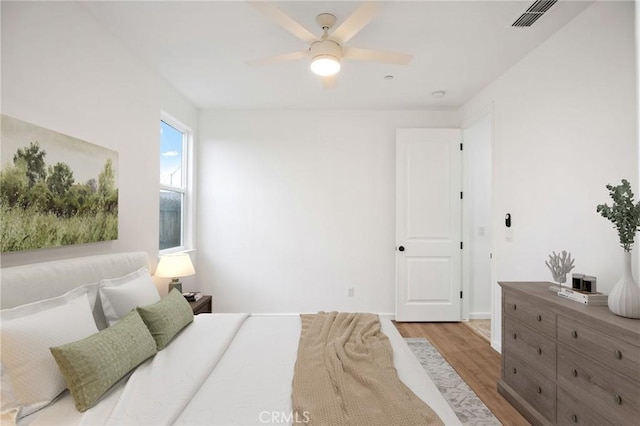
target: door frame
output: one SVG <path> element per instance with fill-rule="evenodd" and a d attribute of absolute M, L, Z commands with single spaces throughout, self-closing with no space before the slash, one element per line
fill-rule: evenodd
<path fill-rule="evenodd" d="M 490 242 L 492 256 L 496 251 L 496 239 L 497 231 L 495 215 L 495 174 L 493 165 L 495 164 L 495 102 L 491 102 L 479 108 L 470 114 L 466 114 L 462 121 L 461 130 L 464 136 L 464 130 L 469 128 L 487 116 L 491 116 L 491 160 L 492 164 L 491 177 L 491 201 L 490 199 L 492 233 Z M 494 336 L 498 335 L 495 327 L 501 326 L 496 319 L 502 313 L 497 311 L 500 304 L 500 292 L 498 288 L 494 258 L 487 259 L 490 263 L 491 287 L 491 346 L 500 353 L 501 342 L 494 342 Z M 469 281 L 470 267 L 469 250 L 463 250 L 462 285 L 464 294 L 470 295 L 471 290 Z M 470 205 L 463 200 L 463 212 L 462 235 L 464 241 L 470 241 L 470 236 L 473 231 L 470 227 Z M 468 151 L 463 149 L 463 189 L 465 193 L 469 190 L 468 179 L 469 162 Z M 463 297 L 463 321 L 469 321 L 469 297 Z"/>

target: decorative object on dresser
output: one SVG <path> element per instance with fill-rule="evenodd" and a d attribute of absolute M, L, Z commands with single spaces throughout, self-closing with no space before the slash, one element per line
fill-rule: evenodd
<path fill-rule="evenodd" d="M 566 276 L 574 267 L 574 259 L 571 258 L 571 254 L 563 250 L 560 254 L 556 254 L 554 250 L 549 256 L 549 260 L 544 262 L 550 270 L 554 281 L 558 283 L 558 284 L 549 288 L 557 292 L 562 288 L 562 284 L 566 282 Z"/>
<path fill-rule="evenodd" d="M 583 274 L 574 273 L 572 276 L 572 289 L 578 291 L 589 293 L 597 293 L 596 289 L 597 277 L 593 276 L 588 276 Z"/>
<path fill-rule="evenodd" d="M 569 289 L 564 287 L 558 292 L 558 296 L 581 303 L 585 304 L 598 305 L 607 305 L 608 296 L 604 294 L 600 293 L 596 293 L 586 292 L 580 290 L 574 289 Z"/>
<path fill-rule="evenodd" d="M 177 288 L 182 294 L 182 284 L 179 280 L 180 277 L 190 276 L 195 274 L 195 270 L 191 261 L 189 254 L 185 253 L 179 253 L 161 256 L 155 275 L 159 277 L 172 278 L 172 280 L 169 285 L 169 293 L 173 288 Z"/>
<path fill-rule="evenodd" d="M 497 390 L 532 424 L 549 424 L 626 425 L 635 424 L 640 416 L 640 327 L 637 321 L 613 315 L 606 307 L 581 304 L 557 297 L 548 291 L 549 282 L 500 282 L 502 289 L 502 371 Z"/>
<path fill-rule="evenodd" d="M 631 252 L 634 242 L 636 232 L 640 229 L 640 202 L 634 204 L 634 195 L 628 180 L 622 179 L 622 184 L 616 186 L 606 185 L 614 204 L 610 207 L 606 204 L 597 205 L 597 212 L 612 222 L 617 230 L 621 246 L 624 250 L 624 264 L 623 275 L 610 292 L 608 302 L 609 309 L 616 315 L 631 318 L 640 318 L 640 289 L 632 275 L 631 262 Z"/>

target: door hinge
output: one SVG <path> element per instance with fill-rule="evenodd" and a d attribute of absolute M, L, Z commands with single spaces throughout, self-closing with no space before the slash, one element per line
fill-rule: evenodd
<path fill-rule="evenodd" d="M 460 249 L 463 249 L 463 243 L 461 240 L 460 245 Z"/>
<path fill-rule="evenodd" d="M 463 291 L 460 291 L 460 297 L 462 300 L 463 296 Z"/>
<path fill-rule="evenodd" d="M 460 143 L 460 151 L 463 151 L 463 143 Z"/>

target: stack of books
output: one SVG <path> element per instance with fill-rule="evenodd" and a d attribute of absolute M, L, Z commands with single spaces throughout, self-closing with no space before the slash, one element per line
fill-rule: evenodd
<path fill-rule="evenodd" d="M 604 294 L 600 293 L 590 293 L 570 288 L 562 287 L 562 289 L 558 292 L 558 296 L 581 303 L 585 304 L 594 305 L 607 305 L 608 296 Z"/>
<path fill-rule="evenodd" d="M 204 296 L 199 292 L 185 292 L 187 293 L 183 293 L 183 295 L 187 301 L 191 302 L 195 302 L 202 298 Z"/>

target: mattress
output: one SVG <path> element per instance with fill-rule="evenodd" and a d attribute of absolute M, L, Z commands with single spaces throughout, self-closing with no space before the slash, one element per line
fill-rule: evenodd
<path fill-rule="evenodd" d="M 20 424 L 29 425 L 121 425 L 125 424 L 228 425 L 271 425 L 292 424 L 304 420 L 293 418 L 291 404 L 291 387 L 301 325 L 299 316 L 293 315 L 271 316 L 236 314 L 202 314 L 195 317 L 194 323 L 181 332 L 167 348 L 137 368 L 132 375 L 122 380 L 94 407 L 81 414 L 75 410 L 71 396 L 66 392 L 51 406 L 23 419 Z M 389 320 L 381 318 L 382 330 L 389 338 L 394 352 L 394 364 L 402 381 L 437 413 L 446 425 L 457 425 L 461 424 L 452 410 Z"/>

